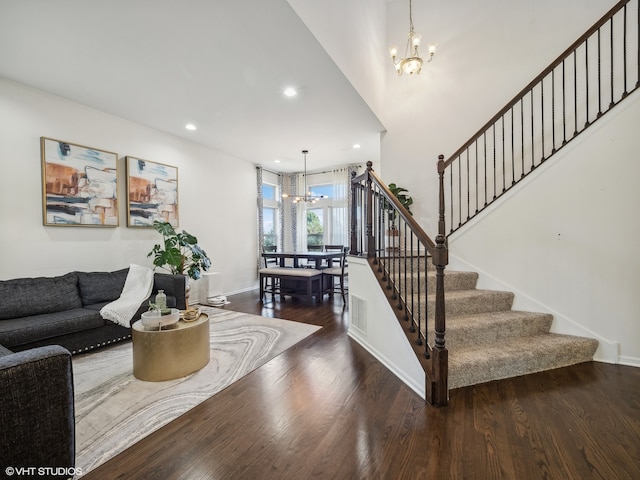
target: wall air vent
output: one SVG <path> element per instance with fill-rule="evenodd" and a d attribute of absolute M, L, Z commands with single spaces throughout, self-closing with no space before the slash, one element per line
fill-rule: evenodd
<path fill-rule="evenodd" d="M 362 333 L 366 335 L 366 321 L 365 304 L 365 300 L 356 296 L 352 294 L 350 295 L 351 301 L 350 310 L 352 326 L 358 330 Z"/>

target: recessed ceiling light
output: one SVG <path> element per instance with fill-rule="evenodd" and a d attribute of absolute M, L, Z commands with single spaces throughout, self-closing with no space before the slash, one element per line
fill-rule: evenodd
<path fill-rule="evenodd" d="M 357 149 L 361 148 L 361 145 L 356 143 L 356 144 L 353 145 L 354 150 L 355 149 Z"/>
<path fill-rule="evenodd" d="M 197 129 L 195 125 L 190 123 L 188 124 L 186 124 L 185 127 L 187 130 L 194 131 Z"/>
<path fill-rule="evenodd" d="M 294 97 L 297 95 L 297 91 L 292 87 L 288 87 L 284 89 L 283 94 L 288 97 Z"/>
<path fill-rule="evenodd" d="M 274 163 L 279 163 L 282 161 L 278 159 L 276 159 L 275 158 Z"/>

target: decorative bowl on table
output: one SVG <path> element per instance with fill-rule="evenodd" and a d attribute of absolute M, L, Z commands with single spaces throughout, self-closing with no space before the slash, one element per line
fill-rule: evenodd
<path fill-rule="evenodd" d="M 169 314 L 162 314 L 157 310 L 152 310 L 142 313 L 141 320 L 143 325 L 147 328 L 152 328 L 161 329 L 168 326 L 175 325 L 179 321 L 180 315 L 179 309 L 171 308 Z"/>

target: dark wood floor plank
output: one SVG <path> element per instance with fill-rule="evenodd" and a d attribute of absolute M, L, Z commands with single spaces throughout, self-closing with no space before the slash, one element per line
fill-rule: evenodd
<path fill-rule="evenodd" d="M 262 306 L 255 292 L 231 296 L 229 309 L 323 326 L 319 331 L 86 475 L 85 480 L 118 478 L 137 479 L 404 479 L 640 479 L 640 368 L 591 363 L 451 391 L 449 407 L 435 408 L 425 405 L 424 401 L 346 334 L 348 318 L 340 297 L 309 308 L 303 302 L 275 302 Z"/>

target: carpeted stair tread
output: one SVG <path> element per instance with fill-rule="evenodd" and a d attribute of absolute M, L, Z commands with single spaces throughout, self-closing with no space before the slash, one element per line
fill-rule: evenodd
<path fill-rule="evenodd" d="M 524 375 L 567 366 L 592 360 L 593 356 L 598 345 L 598 341 L 593 339 L 564 335 L 547 333 L 543 334 L 514 338 L 491 347 L 483 346 L 478 346 L 456 350 L 449 353 L 449 389 L 501 379 Z"/>
<path fill-rule="evenodd" d="M 494 345 L 504 339 L 519 336 L 527 336 L 548 333 L 553 320 L 552 315 L 543 313 L 508 310 L 496 312 L 490 312 L 473 315 L 447 317 L 446 338 L 446 346 L 450 351 L 472 345 Z"/>
<path fill-rule="evenodd" d="M 449 389 L 563 367 L 592 360 L 599 342 L 593 339 L 549 333 L 553 318 L 550 314 L 512 310 L 514 296 L 513 292 L 476 289 L 478 273 L 447 270 L 444 279 L 445 283 L 446 347 L 449 352 Z M 430 258 L 420 257 L 407 257 L 408 269 L 428 267 L 420 272 L 420 289 L 417 288 L 418 278 L 416 271 L 404 273 L 405 259 L 401 255 L 382 259 L 391 279 L 407 298 L 407 308 L 423 319 L 426 314 L 430 339 L 434 335 L 436 274 Z M 427 296 L 424 292 L 426 279 L 427 288 Z M 414 294 L 413 302 L 409 298 Z"/>
<path fill-rule="evenodd" d="M 451 291 L 445 291 L 445 308 L 446 316 L 459 316 L 501 311 L 510 310 L 512 306 L 514 296 L 513 292 L 472 289 L 471 290 Z M 433 318 L 435 310 L 435 295 L 427 295 L 428 318 Z"/>
<path fill-rule="evenodd" d="M 435 293 L 436 281 L 436 271 L 428 271 L 425 279 L 425 273 L 421 272 L 419 277 L 417 271 L 407 275 L 406 280 L 403 274 L 396 272 L 391 272 L 390 276 L 395 281 L 404 286 L 405 282 L 410 285 L 413 284 L 414 291 L 417 292 L 419 288 L 424 291 L 426 279 L 427 291 L 428 294 Z M 462 272 L 453 271 L 445 273 L 444 280 L 445 290 L 449 292 L 452 291 L 475 289 L 477 282 L 478 274 L 474 272 Z"/>

